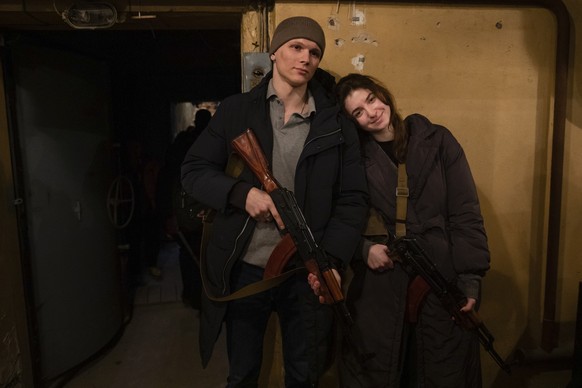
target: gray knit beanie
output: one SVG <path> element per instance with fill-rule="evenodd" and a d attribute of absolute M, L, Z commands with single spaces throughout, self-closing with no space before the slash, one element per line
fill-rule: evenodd
<path fill-rule="evenodd" d="M 276 50 L 289 40 L 293 39 L 302 38 L 310 40 L 316 43 L 321 50 L 322 56 L 325 50 L 325 35 L 323 30 L 319 24 L 314 20 L 308 17 L 300 16 L 288 18 L 282 21 L 276 28 L 270 45 L 269 54 L 273 54 Z"/>

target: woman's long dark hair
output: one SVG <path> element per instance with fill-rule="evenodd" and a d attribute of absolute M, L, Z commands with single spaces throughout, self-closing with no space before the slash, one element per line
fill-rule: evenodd
<path fill-rule="evenodd" d="M 336 86 L 336 92 L 338 103 L 342 104 L 344 111 L 353 121 L 357 122 L 350 113 L 345 110 L 345 100 L 354 90 L 361 89 L 368 89 L 378 98 L 384 103 L 389 106 L 391 111 L 390 122 L 394 130 L 394 150 L 396 158 L 403 163 L 406 159 L 408 141 L 408 131 L 400 115 L 397 111 L 395 101 L 393 96 L 385 86 L 375 78 L 370 76 L 355 73 L 351 73 L 340 79 Z M 370 135 L 358 126 L 359 132 L 361 137 L 369 137 Z"/>

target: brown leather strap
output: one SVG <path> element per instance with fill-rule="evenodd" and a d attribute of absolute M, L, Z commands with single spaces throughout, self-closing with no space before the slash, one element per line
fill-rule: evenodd
<path fill-rule="evenodd" d="M 369 209 L 366 228 L 363 233 L 363 237 L 379 237 L 377 236 L 387 237 L 388 235 L 384 222 L 382 218 L 376 209 L 371 206 Z"/>
<path fill-rule="evenodd" d="M 201 245 L 200 259 L 196 256 L 191 247 L 181 232 L 179 232 L 179 236 L 182 242 L 198 265 L 200 270 L 203 288 L 205 293 L 210 300 L 218 302 L 224 302 L 242 298 L 262 292 L 278 285 L 290 277 L 294 273 L 304 269 L 303 267 L 287 271 L 276 276 L 253 283 L 246 286 L 226 296 L 219 297 L 211 294 L 207 286 L 208 282 L 205 269 L 205 259 L 206 255 L 205 250 L 206 246 L 203 241 Z M 203 240 L 209 238 L 211 226 L 211 222 L 205 225 L 203 232 Z"/>
<path fill-rule="evenodd" d="M 400 163 L 398 167 L 398 184 L 396 190 L 396 222 L 395 226 L 396 230 L 396 237 L 402 237 L 406 235 L 407 200 L 409 195 L 409 190 L 407 185 L 408 181 L 405 163 Z"/>

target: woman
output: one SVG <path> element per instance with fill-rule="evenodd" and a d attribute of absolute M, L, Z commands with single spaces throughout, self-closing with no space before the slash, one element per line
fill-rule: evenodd
<path fill-rule="evenodd" d="M 405 309 L 412 276 L 408 274 L 387 247 L 385 236 L 392 239 L 396 232 L 396 192 L 399 165 L 404 164 L 407 175 L 406 183 L 410 194 L 399 208 L 406 207 L 405 220 L 401 220 L 407 236 L 415 238 L 445 277 L 455 282 L 468 299 L 461 311 L 475 309 L 480 292 L 480 281 L 489 268 L 489 251 L 475 185 L 463 150 L 449 130 L 416 113 L 403 119 L 398 114 L 392 94 L 374 78 L 359 74 L 351 74 L 338 81 L 337 94 L 346 114 L 357 124 L 360 134 L 362 151 L 370 195 L 371 217 L 358 254 L 351 263 L 355 273 L 346 298 L 355 320 L 355 326 L 362 338 L 362 349 L 371 356 L 366 362 L 358 361 L 347 346 L 343 353 L 340 374 L 343 387 L 481 387 L 480 349 L 476 333 L 465 330 L 455 323 L 432 292 L 422 300 L 417 322 L 410 322 Z M 375 214 L 383 232 L 372 231 Z M 371 235 L 385 235 L 380 242 Z"/>

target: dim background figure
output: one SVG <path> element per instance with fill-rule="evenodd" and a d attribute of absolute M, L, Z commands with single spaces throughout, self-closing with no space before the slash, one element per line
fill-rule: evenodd
<path fill-rule="evenodd" d="M 179 254 L 180 270 L 183 284 L 182 299 L 184 303 L 196 309 L 200 309 L 201 280 L 198 267 L 192 253 L 198 255 L 200 250 L 202 227 L 201 213 L 205 208 L 182 190 L 180 179 L 180 167 L 187 151 L 206 127 L 211 117 L 210 110 L 200 109 L 196 111 L 193 125 L 178 134 L 166 153 L 165 163 L 160 174 L 158 186 L 158 199 L 164 234 L 179 244 Z"/>

